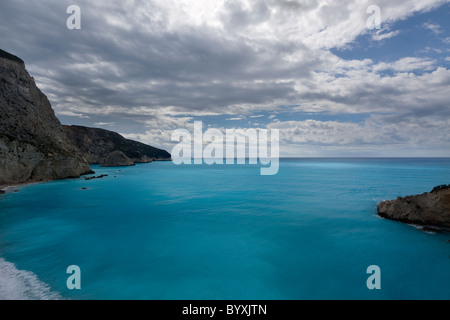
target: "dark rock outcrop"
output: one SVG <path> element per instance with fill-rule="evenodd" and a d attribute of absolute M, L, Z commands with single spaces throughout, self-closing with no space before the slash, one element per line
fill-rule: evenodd
<path fill-rule="evenodd" d="M 36 85 L 34 80 L 26 71 L 24 62 L 19 58 L 0 49 L 0 186 L 40 181 L 78 177 L 91 171 L 88 163 L 74 144 L 66 135 L 47 98 Z"/>
<path fill-rule="evenodd" d="M 5 51 L 0 49 L 0 58 L 2 58 L 13 61 L 17 62 L 22 65 L 24 65 L 25 64 L 23 60 L 16 56 L 9 53 Z"/>
<path fill-rule="evenodd" d="M 135 165 L 135 162 L 134 162 L 121 151 L 117 150 L 115 150 L 107 155 L 105 159 L 103 159 L 100 163 L 102 167 L 112 167 L 127 166 L 131 166 Z"/>
<path fill-rule="evenodd" d="M 97 179 L 103 179 L 104 177 L 108 177 L 108 176 L 106 173 L 105 175 L 95 176 L 85 178 L 86 181 Z"/>
<path fill-rule="evenodd" d="M 436 226 L 446 229 L 450 228 L 450 186 L 443 185 L 435 188 L 429 193 L 413 196 L 399 197 L 395 200 L 389 201 L 384 201 L 378 204 L 378 212 L 381 217 L 408 223 L 426 226 Z"/>
<path fill-rule="evenodd" d="M 103 166 L 122 166 L 133 165 L 136 163 L 148 163 L 154 161 L 164 161 L 171 160 L 171 155 L 166 151 L 135 141 L 127 139 L 117 133 L 103 129 L 97 128 L 91 128 L 80 126 L 63 126 L 69 138 L 81 151 L 90 164 L 99 164 Z"/>

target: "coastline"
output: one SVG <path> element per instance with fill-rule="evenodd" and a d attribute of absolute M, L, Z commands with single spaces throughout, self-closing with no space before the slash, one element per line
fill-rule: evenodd
<path fill-rule="evenodd" d="M 82 175 L 79 176 L 81 177 L 73 178 L 55 179 L 51 180 L 35 181 L 28 181 L 21 183 L 2 185 L 0 185 L 0 189 L 0 195 L 10 193 L 15 191 L 16 189 L 21 188 L 25 186 L 43 183 L 47 183 L 53 181 L 63 180 L 67 180 L 78 179 L 84 176 L 96 173 L 92 169 L 90 172 Z M 1 192 L 2 191 L 4 191 L 4 193 Z"/>
<path fill-rule="evenodd" d="M 29 185 L 35 184 L 48 182 L 51 181 L 51 180 L 47 181 L 41 181 L 37 182 L 35 181 L 27 182 L 16 184 L 4 185 L 0 185 L 0 191 L 1 191 L 5 192 L 3 193 L 0 192 L 0 196 L 1 194 L 5 194 L 13 192 L 19 188 Z"/>
<path fill-rule="evenodd" d="M 53 181 L 57 181 L 55 180 L 47 180 L 43 181 L 29 181 L 21 183 L 6 185 L 0 186 L 0 196 L 4 194 L 12 193 L 21 188 L 26 186 L 38 184 L 43 183 L 47 183 Z M 67 180 L 71 178 L 67 178 L 65 179 L 57 179 L 60 180 Z M 1 192 L 2 190 L 3 192 L 3 193 Z"/>
<path fill-rule="evenodd" d="M 42 183 L 45 183 L 53 181 L 64 180 L 69 180 L 78 179 L 85 176 L 90 175 L 96 174 L 96 172 L 90 167 L 90 171 L 84 174 L 82 174 L 78 177 L 70 177 L 59 179 L 52 179 L 40 181 L 28 181 L 20 183 L 8 184 L 6 184 L 0 185 L 0 196 L 9 193 L 14 192 L 15 189 L 30 185 Z M 172 158 L 167 159 L 159 158 L 161 159 L 157 159 L 147 162 L 137 162 L 140 164 L 150 164 L 153 162 L 167 162 L 172 161 Z M 116 166 L 119 167 L 125 167 L 123 166 Z M 96 165 L 91 163 L 90 165 Z M 103 167 L 106 168 L 108 167 Z"/>

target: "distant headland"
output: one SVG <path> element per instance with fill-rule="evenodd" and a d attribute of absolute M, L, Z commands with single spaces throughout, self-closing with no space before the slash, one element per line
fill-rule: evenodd
<path fill-rule="evenodd" d="M 161 160 L 171 160 L 171 156 L 168 152 L 134 141 L 126 139 L 117 133 L 101 129 L 89 128 L 78 126 L 63 126 L 55 115 L 48 99 L 37 86 L 34 80 L 26 70 L 24 61 L 18 57 L 0 49 L 0 188 L 10 185 L 15 185 L 32 182 L 46 181 L 70 178 L 76 178 L 93 172 L 90 168 L 89 164 L 100 164 L 104 166 L 122 166 Z"/>
<path fill-rule="evenodd" d="M 91 164 L 99 164 L 104 167 L 125 166 L 130 166 L 136 163 L 148 163 L 154 161 L 166 161 L 171 160 L 171 156 L 167 151 L 160 149 L 135 141 L 127 139 L 115 132 L 109 131 L 104 129 L 79 126 L 62 126 L 69 138 L 79 149 L 87 161 Z"/>

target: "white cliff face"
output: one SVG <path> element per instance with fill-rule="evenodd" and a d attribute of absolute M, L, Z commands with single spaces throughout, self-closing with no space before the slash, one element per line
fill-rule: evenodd
<path fill-rule="evenodd" d="M 5 52 L 0 50 L 0 186 L 37 181 L 43 181 L 73 177 L 77 177 L 90 171 L 89 165 L 75 145 L 68 139 L 47 98 L 36 85 L 33 78 L 26 71 L 24 63 L 16 57 L 12 57 Z"/>
<path fill-rule="evenodd" d="M 404 198 L 400 197 L 395 200 L 381 202 L 378 206 L 379 215 L 386 218 L 414 224 L 424 225 L 441 226 L 446 228 L 450 228 L 450 186 L 443 187 L 437 187 L 432 192 L 414 196 L 408 196 Z"/>

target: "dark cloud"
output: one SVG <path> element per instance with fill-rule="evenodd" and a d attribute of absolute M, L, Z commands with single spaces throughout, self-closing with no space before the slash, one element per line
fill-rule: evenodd
<path fill-rule="evenodd" d="M 281 97 L 288 98 L 294 95 L 294 82 L 284 80 L 302 77 L 307 78 L 319 62 L 317 58 L 305 53 L 306 59 L 296 62 L 287 61 L 284 57 L 309 50 L 300 44 L 263 40 L 256 46 L 240 38 L 229 39 L 217 34 L 216 30 L 191 26 L 180 30 L 151 33 L 131 21 L 129 30 L 113 27 L 87 6 L 83 6 L 82 31 L 69 31 L 65 27 L 64 3 L 53 6 L 49 17 L 36 7 L 25 6 L 25 15 L 46 17 L 36 28 L 23 29 L 20 24 L 6 20 L 5 25 L 13 26 L 18 34 L 34 34 L 32 42 L 27 44 L 24 55 L 29 65 L 39 65 L 48 70 L 49 75 L 36 74 L 37 80 L 45 81 L 44 77 L 48 77 L 60 86 L 56 99 L 64 99 L 63 96 L 75 96 L 82 103 L 97 107 L 101 104 L 134 107 L 139 106 L 158 107 L 173 106 L 180 109 L 185 108 L 186 112 L 207 109 L 222 112 L 224 108 L 238 104 L 271 104 Z M 267 14 L 267 8 L 262 5 L 255 8 L 255 17 L 248 23 L 253 24 Z M 21 5 L 18 1 L 15 6 L 5 7 L 12 12 L 22 12 Z M 126 15 L 125 11 L 118 10 L 117 15 Z M 21 41 L 17 39 L 10 46 L 14 46 Z M 125 89 L 121 89 L 119 84 L 124 84 Z M 49 85 L 47 92 L 52 89 Z"/>

